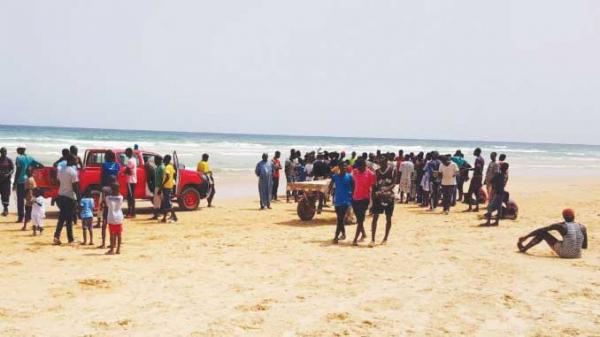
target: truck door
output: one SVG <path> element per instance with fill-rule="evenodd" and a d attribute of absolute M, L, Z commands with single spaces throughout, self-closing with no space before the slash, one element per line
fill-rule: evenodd
<path fill-rule="evenodd" d="M 143 160 L 142 152 L 134 152 L 134 156 L 137 160 L 137 182 L 135 191 L 135 195 L 136 199 L 146 198 L 146 175 L 145 164 Z"/>

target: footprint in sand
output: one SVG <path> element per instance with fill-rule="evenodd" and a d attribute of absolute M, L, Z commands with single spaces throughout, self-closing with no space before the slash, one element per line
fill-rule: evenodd
<path fill-rule="evenodd" d="M 349 313 L 345 312 L 341 312 L 337 313 L 329 313 L 326 315 L 326 319 L 328 322 L 337 321 L 346 321 L 349 317 Z"/>
<path fill-rule="evenodd" d="M 277 302 L 276 300 L 272 299 L 266 299 L 257 304 L 251 305 L 239 305 L 235 307 L 235 309 L 240 311 L 247 312 L 257 312 L 266 311 L 270 309 L 269 304 Z"/>
<path fill-rule="evenodd" d="M 108 280 L 100 279 L 93 279 L 89 278 L 87 279 L 79 280 L 78 282 L 82 287 L 87 288 L 107 289 L 111 288 L 111 284 Z"/>

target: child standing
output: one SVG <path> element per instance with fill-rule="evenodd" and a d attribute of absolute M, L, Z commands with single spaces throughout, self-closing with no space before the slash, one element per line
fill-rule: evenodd
<path fill-rule="evenodd" d="M 28 178 L 26 179 L 24 184 L 25 188 L 25 215 L 22 229 L 21 230 L 25 231 L 28 223 L 31 219 L 32 215 L 32 209 L 34 198 L 34 189 L 36 189 L 36 183 L 34 179 L 31 175 L 31 168 L 28 171 Z"/>
<path fill-rule="evenodd" d="M 106 253 L 107 255 L 120 254 L 121 237 L 123 220 L 124 217 L 122 212 L 123 198 L 120 194 L 119 189 L 119 184 L 113 183 L 111 186 L 111 194 L 105 198 L 105 202 L 108 208 L 108 214 L 107 218 L 108 222 L 110 237 L 110 249 Z"/>
<path fill-rule="evenodd" d="M 45 217 L 45 200 L 40 190 L 35 188 L 34 193 L 35 198 L 33 201 L 31 214 L 31 218 L 33 223 L 33 235 L 35 236 L 37 230 L 41 234 L 43 231 L 43 220 Z"/>
<path fill-rule="evenodd" d="M 90 197 L 89 192 L 86 192 L 80 202 L 80 208 L 81 206 L 80 215 L 82 221 L 83 239 L 82 245 L 87 245 L 87 235 L 89 232 L 89 239 L 90 237 L 89 245 L 93 245 L 93 233 L 92 229 L 93 223 L 93 210 L 95 206 L 94 203 L 94 199 Z"/>

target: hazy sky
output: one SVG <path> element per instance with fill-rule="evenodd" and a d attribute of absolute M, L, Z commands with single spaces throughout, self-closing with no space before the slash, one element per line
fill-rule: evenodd
<path fill-rule="evenodd" d="M 0 124 L 21 124 L 223 132 L 419 138 L 536 141 L 600 144 L 600 0 L 435 1 L 327 0 L 152 1 L 0 0 Z"/>

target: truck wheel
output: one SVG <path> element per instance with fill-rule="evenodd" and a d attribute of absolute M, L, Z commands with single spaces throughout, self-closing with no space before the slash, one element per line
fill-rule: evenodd
<path fill-rule="evenodd" d="M 197 209 L 199 205 L 201 199 L 200 194 L 196 188 L 192 187 L 185 187 L 178 200 L 178 203 L 181 210 L 188 211 Z"/>
<path fill-rule="evenodd" d="M 310 198 L 304 197 L 302 197 L 298 203 L 297 209 L 297 213 L 300 219 L 304 221 L 307 221 L 312 220 L 316 212 L 316 209 L 314 199 L 311 202 Z"/>

